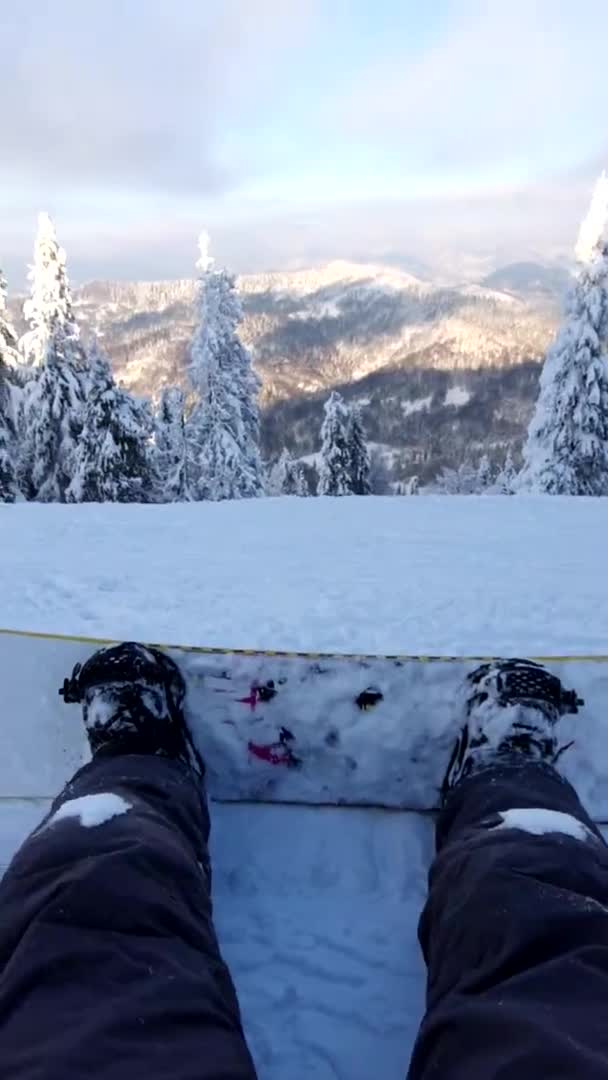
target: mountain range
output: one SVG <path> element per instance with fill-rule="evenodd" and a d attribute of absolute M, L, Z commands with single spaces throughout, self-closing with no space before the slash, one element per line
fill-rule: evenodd
<path fill-rule="evenodd" d="M 557 326 L 561 300 L 570 280 L 566 269 L 533 263 L 516 263 L 500 268 L 476 284 L 458 286 L 426 281 L 395 266 L 336 261 L 309 270 L 245 275 L 238 280 L 244 308 L 242 336 L 251 349 L 263 386 L 261 395 L 263 451 L 268 459 L 277 456 L 285 444 L 298 456 L 311 458 L 318 449 L 323 403 L 331 389 L 339 389 L 348 400 L 360 404 L 370 440 L 398 480 L 415 474 L 430 480 L 442 465 L 477 459 L 486 451 L 499 464 L 509 446 L 517 457 L 534 402 L 541 358 Z M 93 282 L 75 291 L 75 308 L 85 336 L 94 330 L 111 358 L 117 378 L 134 393 L 157 399 L 164 384 L 188 386 L 188 348 L 194 326 L 194 280 L 155 282 Z"/>

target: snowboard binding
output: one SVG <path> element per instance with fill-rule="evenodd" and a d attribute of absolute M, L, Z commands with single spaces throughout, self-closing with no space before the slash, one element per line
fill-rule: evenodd
<path fill-rule="evenodd" d="M 186 690 L 184 679 L 178 667 L 171 658 L 158 649 L 131 642 L 97 650 L 83 665 L 77 664 L 59 691 L 65 702 L 82 704 L 84 722 L 93 755 L 100 754 L 113 755 L 129 753 L 162 755 L 185 763 L 201 776 L 204 772 L 204 764 L 194 745 L 184 717 L 183 706 Z"/>
<path fill-rule="evenodd" d="M 466 720 L 456 741 L 441 787 L 443 801 L 455 785 L 473 772 L 485 767 L 503 762 L 513 763 L 520 756 L 554 766 L 572 743 L 558 747 L 555 727 L 559 719 L 566 714 L 576 714 L 584 703 L 575 690 L 566 690 L 559 678 L 537 663 L 523 659 L 511 659 L 483 664 L 467 676 L 467 691 L 465 708 Z"/>

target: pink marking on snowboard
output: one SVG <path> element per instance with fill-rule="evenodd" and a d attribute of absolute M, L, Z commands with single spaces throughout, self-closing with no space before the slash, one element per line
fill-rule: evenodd
<path fill-rule="evenodd" d="M 251 688 L 250 694 L 248 697 L 237 699 L 237 703 L 242 703 L 250 705 L 251 712 L 255 711 L 259 699 L 258 694 L 258 688 L 254 684 Z"/>
<path fill-rule="evenodd" d="M 289 748 L 279 742 L 267 745 L 256 744 L 250 741 L 248 745 L 249 752 L 258 759 L 265 761 L 273 765 L 288 765 L 292 764 L 293 756 Z"/>

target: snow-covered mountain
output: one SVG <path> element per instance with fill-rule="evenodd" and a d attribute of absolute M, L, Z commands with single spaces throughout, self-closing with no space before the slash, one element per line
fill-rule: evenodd
<path fill-rule="evenodd" d="M 387 367 L 429 367 L 446 370 L 500 366 L 536 357 L 544 350 L 555 323 L 555 301 L 551 295 L 543 303 L 483 285 L 468 285 L 458 288 L 433 285 L 393 267 L 337 261 L 316 269 L 242 276 L 239 281 L 245 309 L 244 337 L 252 348 L 264 383 L 264 404 L 293 397 L 295 393 L 313 393 L 342 382 L 355 381 Z M 156 396 L 166 381 L 183 381 L 187 364 L 187 349 L 192 327 L 193 280 L 148 283 L 94 283 L 77 291 L 77 309 L 81 320 L 102 335 L 122 381 L 134 391 Z"/>
<path fill-rule="evenodd" d="M 520 441 L 535 391 L 535 372 L 529 366 L 541 357 L 556 326 L 563 272 L 532 264 L 511 266 L 481 283 L 455 287 L 425 281 L 395 266 L 335 261 L 317 268 L 242 276 L 238 281 L 245 309 L 243 337 L 251 348 L 263 382 L 264 436 L 266 454 L 275 454 L 285 442 L 304 455 L 315 451 L 322 402 L 329 389 L 337 386 L 364 403 L 365 418 L 374 440 L 395 450 L 401 474 L 423 454 L 424 469 L 432 473 L 437 465 L 472 442 L 473 454 L 479 446 Z M 135 393 L 157 398 L 164 384 L 187 385 L 188 346 L 192 335 L 194 280 L 132 283 L 95 282 L 75 291 L 76 311 L 84 329 L 98 332 L 121 381 Z M 511 421 L 495 420 L 505 412 L 500 387 L 519 385 L 511 405 Z M 436 439 L 439 428 L 454 432 L 458 447 L 444 438 Z"/>
<path fill-rule="evenodd" d="M 484 278 L 481 283 L 487 287 L 529 298 L 535 296 L 561 297 L 565 294 L 572 280 L 570 272 L 562 266 L 545 266 L 532 262 L 520 262 L 509 264 L 498 269 Z"/>

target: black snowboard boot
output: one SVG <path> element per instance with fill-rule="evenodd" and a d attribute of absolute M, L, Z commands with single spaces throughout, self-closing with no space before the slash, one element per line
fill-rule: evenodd
<path fill-rule="evenodd" d="M 559 679 L 539 664 L 526 660 L 512 659 L 496 661 L 484 664 L 468 675 L 466 687 L 465 721 L 455 745 L 443 782 L 441 792 L 444 800 L 455 785 L 472 773 L 496 764 L 515 762 L 522 757 L 554 765 L 571 743 L 559 748 L 555 728 L 560 717 L 568 713 L 576 713 L 583 702 L 574 690 L 566 690 Z"/>
<path fill-rule="evenodd" d="M 77 664 L 59 692 L 65 702 L 82 704 L 84 722 L 93 755 L 146 754 L 160 755 L 182 762 L 201 776 L 205 773 L 203 762 L 193 743 L 184 718 L 183 709 L 186 688 L 183 677 L 177 665 L 160 650 L 131 642 L 97 650 L 83 665 Z"/>

